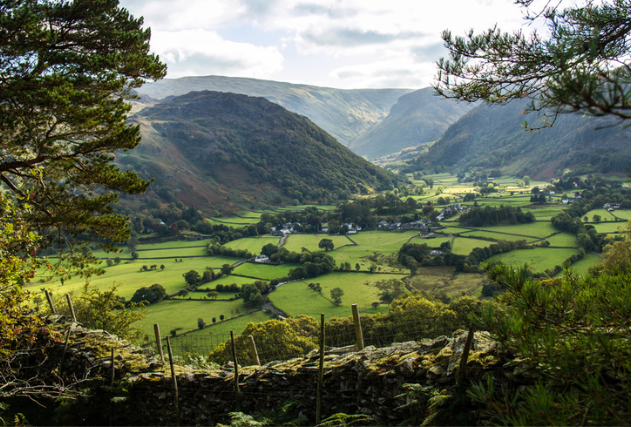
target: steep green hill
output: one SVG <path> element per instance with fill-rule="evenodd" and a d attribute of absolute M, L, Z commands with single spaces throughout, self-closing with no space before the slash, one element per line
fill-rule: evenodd
<path fill-rule="evenodd" d="M 354 154 L 305 117 L 290 112 L 266 99 L 235 94 L 203 91 L 168 99 L 131 116 L 131 121 L 141 125 L 142 143 L 135 151 L 118 154 L 118 162 L 137 171 L 146 179 L 155 178 L 154 188 L 170 193 L 188 206 L 194 206 L 206 211 L 216 210 L 226 212 L 274 204 L 335 200 L 351 193 L 367 193 L 377 189 L 388 189 L 394 186 L 395 177 Z"/>
<path fill-rule="evenodd" d="M 546 179 L 560 175 L 565 168 L 580 168 L 585 172 L 629 172 L 631 164 L 631 145 L 630 126 L 626 128 L 613 119 L 604 117 L 594 117 L 568 113 L 560 115 L 552 127 L 528 132 L 522 128 L 523 119 L 535 124 L 537 118 L 532 114 L 522 115 L 528 101 L 522 100 L 502 106 L 482 104 L 470 111 L 448 129 L 442 137 L 427 152 L 413 160 L 418 165 L 434 166 L 442 165 L 461 170 L 471 167 L 500 169 L 504 172 L 519 175 L 529 175 L 534 178 Z"/>
<path fill-rule="evenodd" d="M 353 140 L 372 126 L 384 119 L 400 96 L 413 91 L 409 89 L 361 89 L 347 90 L 246 78 L 237 78 L 218 76 L 200 76 L 175 79 L 165 79 L 144 85 L 138 92 L 156 99 L 163 99 L 167 97 L 181 95 L 194 91 L 201 91 L 205 90 L 236 93 L 263 97 L 292 111 L 307 117 L 349 148 Z"/>
<path fill-rule="evenodd" d="M 388 116 L 355 139 L 350 148 L 355 152 L 367 158 L 374 158 L 398 152 L 406 148 L 437 140 L 443 135 L 447 128 L 474 107 L 473 104 L 447 99 L 437 96 L 432 88 L 425 88 L 401 96 L 391 110 Z"/>

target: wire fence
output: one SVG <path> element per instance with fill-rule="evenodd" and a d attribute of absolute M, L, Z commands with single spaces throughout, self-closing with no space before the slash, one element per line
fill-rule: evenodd
<path fill-rule="evenodd" d="M 358 333 L 362 335 L 362 346 L 382 347 L 397 343 L 435 338 L 441 336 L 451 336 L 457 329 L 467 329 L 469 325 L 468 318 L 454 314 L 430 315 L 423 310 L 407 310 L 401 312 L 378 315 L 371 315 L 356 313 L 352 316 L 331 319 L 327 322 L 325 332 L 325 342 L 330 351 L 353 351 L 358 349 Z M 275 361 L 281 361 L 304 356 L 310 352 L 319 348 L 320 327 L 318 323 L 310 318 L 303 319 L 291 318 L 290 319 L 269 321 L 234 336 L 235 351 L 238 362 L 241 366 L 264 364 Z M 206 357 L 209 361 L 224 365 L 234 360 L 230 334 L 188 335 L 169 337 L 174 354 L 183 356 L 196 354 Z"/>

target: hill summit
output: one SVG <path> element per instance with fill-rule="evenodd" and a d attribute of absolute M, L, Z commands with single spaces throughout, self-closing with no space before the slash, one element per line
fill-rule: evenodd
<path fill-rule="evenodd" d="M 263 98 L 222 92 L 202 91 L 171 98 L 139 112 L 130 119 L 141 126 L 142 143 L 136 150 L 119 156 L 119 163 L 133 167 L 144 178 L 156 178 L 155 188 L 161 188 L 172 193 L 185 204 L 205 210 L 215 209 L 228 212 L 237 210 L 291 202 L 328 201 L 345 198 L 351 193 L 366 194 L 373 191 L 393 188 L 395 178 L 389 173 L 373 165 L 350 151 L 307 118 L 291 112 Z"/>

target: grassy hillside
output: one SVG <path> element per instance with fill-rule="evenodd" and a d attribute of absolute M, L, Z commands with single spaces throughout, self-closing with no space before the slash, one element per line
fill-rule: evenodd
<path fill-rule="evenodd" d="M 483 104 L 475 108 L 450 127 L 439 141 L 431 147 L 428 152 L 414 159 L 416 164 L 430 166 L 443 165 L 462 170 L 472 167 L 490 169 L 495 168 L 517 176 L 529 175 L 534 178 L 546 179 L 559 176 L 565 168 L 580 169 L 585 173 L 600 172 L 624 172 L 630 170 L 630 128 L 624 128 L 611 118 L 597 118 L 575 114 L 564 114 L 559 116 L 553 127 L 534 131 L 527 131 L 522 128 L 523 119 L 535 124 L 538 118 L 532 114 L 522 115 L 528 101 L 522 100 L 502 106 L 491 106 Z"/>
<path fill-rule="evenodd" d="M 398 152 L 406 148 L 437 140 L 442 136 L 448 127 L 473 108 L 473 104 L 437 97 L 433 88 L 425 88 L 402 96 L 392 108 L 388 116 L 381 122 L 368 130 L 357 138 L 350 147 L 353 151 L 367 158 L 375 158 Z"/>
<path fill-rule="evenodd" d="M 166 79 L 144 85 L 138 92 L 159 100 L 167 97 L 183 95 L 193 91 L 201 91 L 205 90 L 235 93 L 263 97 L 292 111 L 307 117 L 334 137 L 341 143 L 349 147 L 356 137 L 383 119 L 400 96 L 413 91 L 408 89 L 361 89 L 347 90 L 254 79 L 217 76 L 201 76 L 175 79 Z"/>
<path fill-rule="evenodd" d="M 142 144 L 134 151 L 120 154 L 118 160 L 123 166 L 136 170 L 143 178 L 156 180 L 153 188 L 163 187 L 184 204 L 206 211 L 232 212 L 241 209 L 253 209 L 294 200 L 316 202 L 344 198 L 353 193 L 366 194 L 374 190 L 391 189 L 395 183 L 395 177 L 354 154 L 309 120 L 264 99 L 235 94 L 204 91 L 194 92 L 167 100 L 133 115 L 130 120 L 141 126 Z"/>

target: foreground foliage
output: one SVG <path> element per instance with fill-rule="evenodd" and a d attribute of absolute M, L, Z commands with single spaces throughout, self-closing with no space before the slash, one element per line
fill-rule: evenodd
<path fill-rule="evenodd" d="M 589 1 L 563 8 L 561 2 L 542 2 L 544 8 L 538 13 L 531 7 L 535 0 L 516 0 L 515 2 L 529 9 L 529 21 L 542 20 L 549 30 L 549 37 L 535 30 L 530 36 L 521 31 L 506 34 L 496 27 L 479 34 L 470 30 L 465 37 L 453 37 L 450 31 L 443 32 L 443 39 L 450 55 L 448 60 L 441 59 L 438 64 L 439 69 L 437 90 L 440 94 L 470 101 L 481 99 L 494 103 L 504 103 L 524 98 L 532 98 L 529 110 L 538 111 L 548 109 L 551 119 L 543 124 L 551 125 L 559 112 L 581 111 L 594 115 L 608 115 L 625 120 L 631 119 L 631 0 L 609 0 L 596 3 Z"/>
<path fill-rule="evenodd" d="M 496 312 L 494 306 L 487 306 L 476 319 L 478 326 L 488 331 L 516 356 L 515 363 L 538 374 L 540 380 L 523 388 L 499 387 L 493 377 L 472 387 L 468 394 L 475 400 L 485 405 L 481 412 L 483 418 L 492 424 L 527 425 L 624 425 L 630 423 L 631 405 L 631 271 L 617 266 L 600 274 L 577 277 L 569 271 L 562 279 L 534 281 L 529 278 L 526 269 L 515 271 L 503 266 L 492 266 L 488 268 L 489 277 L 506 288 L 507 292 L 500 300 L 507 310 L 500 314 Z"/>
<path fill-rule="evenodd" d="M 146 79 L 158 79 L 165 75 L 165 67 L 155 55 L 149 54 L 150 31 L 142 28 L 142 20 L 133 17 L 114 0 L 77 0 L 69 2 L 21 0 L 2 0 L 0 4 L 0 71 L 2 78 L 0 89 L 0 180 L 3 189 L 13 195 L 25 227 L 41 235 L 40 246 L 63 245 L 74 248 L 75 237 L 81 233 L 120 242 L 128 237 L 127 218 L 114 213 L 112 205 L 118 198 L 117 190 L 131 194 L 144 192 L 148 185 L 132 172 L 119 170 L 112 162 L 114 150 L 131 150 L 139 144 L 139 128 L 126 123 L 132 89 L 141 86 Z M 91 270 L 79 259 L 75 267 L 86 272 Z"/>

